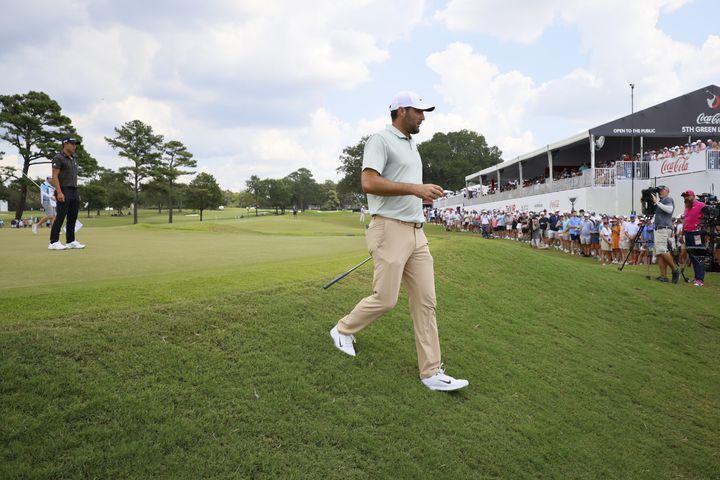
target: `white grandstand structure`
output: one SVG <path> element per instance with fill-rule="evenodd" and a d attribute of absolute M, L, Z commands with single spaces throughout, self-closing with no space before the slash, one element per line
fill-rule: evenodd
<path fill-rule="evenodd" d="M 569 211 L 573 208 L 623 216 L 640 209 L 641 190 L 652 186 L 667 185 L 678 204 L 682 190 L 693 189 L 696 194 L 705 193 L 715 194 L 720 185 L 720 152 L 711 148 L 720 138 L 720 88 L 715 84 L 587 130 L 571 137 L 466 176 L 466 189 L 433 202 L 435 208 L 460 208 L 464 210 L 533 211 L 552 210 Z M 631 157 L 634 145 L 637 154 Z"/>

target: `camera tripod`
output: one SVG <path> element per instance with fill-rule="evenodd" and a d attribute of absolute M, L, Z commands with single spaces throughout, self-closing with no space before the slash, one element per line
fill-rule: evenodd
<path fill-rule="evenodd" d="M 642 224 L 631 242 L 630 249 L 627 255 L 619 269 L 621 271 L 632 254 L 636 244 L 641 237 L 643 232 L 645 229 L 645 224 Z M 673 259 L 678 267 L 683 278 L 687 284 L 688 280 L 684 273 L 683 268 L 680 268 L 679 261 L 679 247 L 672 248 L 671 242 L 668 239 L 668 252 L 672 255 Z M 652 252 L 648 251 L 646 253 L 646 279 L 651 280 L 650 269 L 650 264 L 652 256 Z"/>
<path fill-rule="evenodd" d="M 635 247 L 641 237 L 642 239 L 642 234 L 645 229 L 645 224 L 643 223 L 639 228 L 633 239 L 632 239 L 628 253 L 625 258 L 618 270 L 622 271 L 627 261 L 634 251 Z M 650 252 L 646 252 L 646 279 L 651 280 L 650 271 L 650 265 L 652 253 Z"/>

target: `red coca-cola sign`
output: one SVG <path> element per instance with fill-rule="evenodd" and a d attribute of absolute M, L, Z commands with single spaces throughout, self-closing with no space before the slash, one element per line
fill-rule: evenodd
<path fill-rule="evenodd" d="M 680 156 L 678 157 L 665 159 L 662 163 L 660 170 L 661 175 L 665 174 L 680 173 L 688 171 L 689 167 L 688 161 L 689 157 L 685 156 Z"/>

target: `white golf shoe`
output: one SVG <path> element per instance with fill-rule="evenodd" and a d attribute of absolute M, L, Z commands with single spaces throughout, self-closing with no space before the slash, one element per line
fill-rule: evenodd
<path fill-rule="evenodd" d="M 454 391 L 465 387 L 469 385 L 468 380 L 462 379 L 456 379 L 450 376 L 446 375 L 441 367 L 436 373 L 436 374 L 428 378 L 421 379 L 422 383 L 429 389 L 439 391 Z"/>
<path fill-rule="evenodd" d="M 57 242 L 51 243 L 49 244 L 48 249 L 49 250 L 63 250 L 67 249 L 67 246 L 58 241 Z"/>
<path fill-rule="evenodd" d="M 66 248 L 71 249 L 83 249 L 87 246 L 83 244 L 82 244 L 77 241 L 73 241 L 73 242 L 67 244 L 66 247 Z"/>
<path fill-rule="evenodd" d="M 352 335 L 347 335 L 341 334 L 338 330 L 337 325 L 330 330 L 330 336 L 332 337 L 335 347 L 347 354 L 354 357 L 356 354 L 354 347 L 355 337 Z"/>
<path fill-rule="evenodd" d="M 37 230 L 38 226 L 37 223 L 33 223 L 31 229 L 32 227 L 32 232 L 35 234 L 37 234 Z"/>

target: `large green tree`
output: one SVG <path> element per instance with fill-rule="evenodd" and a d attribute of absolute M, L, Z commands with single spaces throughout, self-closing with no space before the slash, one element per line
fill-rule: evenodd
<path fill-rule="evenodd" d="M 361 176 L 364 148 L 369 136 L 365 136 L 355 145 L 346 147 L 340 157 L 341 166 L 337 168 L 337 172 L 343 176 L 337 185 L 337 193 L 343 204 L 352 208 L 362 205 L 365 200 L 365 195 L 361 186 Z"/>
<path fill-rule="evenodd" d="M 82 200 L 86 203 L 87 217 L 90 217 L 90 210 L 96 210 L 99 217 L 100 213 L 100 210 L 104 208 L 108 205 L 108 190 L 96 179 L 95 179 L 88 182 L 80 187 L 80 192 Z"/>
<path fill-rule="evenodd" d="M 249 207 L 254 204 L 255 199 L 252 193 L 247 190 L 242 191 L 237 193 L 237 205 L 240 207 Z"/>
<path fill-rule="evenodd" d="M 223 200 L 222 204 L 227 207 L 232 206 L 238 206 L 238 196 L 239 194 L 230 190 L 223 190 Z"/>
<path fill-rule="evenodd" d="M 269 185 L 267 181 L 262 179 L 255 175 L 252 175 L 246 182 L 247 192 L 252 195 L 255 209 L 256 217 L 258 213 L 258 209 L 261 205 L 261 202 L 267 197 Z"/>
<path fill-rule="evenodd" d="M 196 172 L 186 169 L 197 167 L 197 162 L 193 158 L 193 154 L 188 151 L 185 145 L 181 141 L 173 140 L 164 144 L 162 149 L 163 153 L 160 159 L 159 165 L 156 169 L 155 178 L 166 185 L 166 190 L 168 213 L 168 222 L 173 224 L 173 206 L 176 197 L 175 184 L 178 178 L 183 175 L 189 175 Z"/>
<path fill-rule="evenodd" d="M 293 196 L 292 198 L 296 205 L 303 211 L 313 202 L 316 201 L 320 193 L 320 188 L 314 178 L 312 173 L 307 168 L 301 168 L 285 177 L 290 181 L 292 188 Z"/>
<path fill-rule="evenodd" d="M 112 148 L 118 151 L 119 156 L 126 158 L 133 164 L 129 167 L 123 167 L 119 170 L 130 179 L 134 195 L 133 210 L 133 223 L 138 224 L 138 209 L 139 197 L 142 181 L 155 175 L 157 169 L 160 165 L 160 158 L 163 152 L 163 136 L 155 133 L 150 125 L 145 124 L 139 120 L 134 120 L 114 129 L 117 135 L 113 138 L 105 137 L 105 139 Z"/>
<path fill-rule="evenodd" d="M 25 177 L 28 173 L 30 166 L 51 162 L 52 157 L 61 149 L 60 143 L 63 137 L 72 136 L 81 139 L 68 117 L 62 114 L 60 105 L 43 92 L 31 91 L 25 94 L 0 95 L 0 138 L 15 147 L 23 161 L 22 176 Z M 91 176 L 98 167 L 96 160 L 89 155 L 80 144 L 75 152 L 78 165 L 78 176 L 83 177 Z M 25 206 L 29 184 L 24 178 L 20 185 L 20 195 L 15 210 L 15 218 L 21 219 Z"/>
<path fill-rule="evenodd" d="M 444 188 L 456 190 L 465 186 L 465 177 L 469 174 L 496 164 L 500 162 L 502 153 L 496 146 L 489 146 L 483 135 L 467 130 L 462 130 L 457 132 L 437 133 L 429 140 L 419 144 L 418 149 L 421 155 L 423 166 L 423 182 L 439 184 Z M 369 137 L 365 136 L 355 145 L 346 147 L 340 157 L 340 167 L 336 170 L 344 177 L 338 182 L 337 191 L 344 204 L 352 203 L 351 207 L 365 201 L 360 182 L 364 148 Z"/>
<path fill-rule="evenodd" d="M 41 207 L 39 192 L 38 190 L 29 179 L 13 176 L 8 182 L 7 188 L 3 189 L 5 198 L 8 202 L 8 208 L 15 211 L 22 200 L 25 204 L 25 209 L 37 210 Z M 29 185 L 31 188 L 25 190 L 26 194 L 24 200 L 22 197 L 23 189 Z M 38 184 L 38 179 L 33 180 Z"/>
<path fill-rule="evenodd" d="M 501 162 L 501 151 L 495 146 L 488 146 L 484 136 L 470 130 L 462 130 L 457 132 L 437 133 L 429 140 L 418 145 L 418 149 L 421 155 L 423 163 L 423 182 L 428 183 L 434 183 L 451 190 L 457 190 L 465 186 L 465 177 L 470 174 Z"/>
<path fill-rule="evenodd" d="M 142 207 L 147 208 L 154 207 L 158 209 L 158 214 L 162 213 L 162 208 L 168 205 L 169 200 L 168 193 L 168 186 L 165 182 L 154 177 L 153 179 L 142 184 L 142 187 L 139 198 L 139 202 Z"/>
<path fill-rule="evenodd" d="M 200 214 L 200 221 L 203 221 L 203 210 L 216 208 L 222 203 L 223 199 L 222 191 L 215 178 L 210 174 L 202 172 L 193 179 L 188 188 L 185 195 L 185 205 L 190 208 L 197 209 Z"/>
<path fill-rule="evenodd" d="M 174 187 L 174 204 L 177 208 L 178 212 L 182 212 L 184 205 L 187 189 L 189 188 L 188 184 L 181 183 L 177 183 Z"/>
<path fill-rule="evenodd" d="M 331 180 L 326 180 L 320 187 L 322 193 L 321 198 L 322 208 L 326 210 L 336 210 L 341 207 L 341 203 L 339 197 L 337 193 L 337 184 Z"/>
<path fill-rule="evenodd" d="M 292 199 L 292 186 L 287 178 L 280 179 L 267 179 L 268 189 L 268 198 L 270 205 L 275 208 L 275 214 L 277 215 L 280 209 L 283 214 L 284 214 L 286 208 L 291 205 Z"/>
<path fill-rule="evenodd" d="M 129 207 L 133 200 L 133 192 L 131 187 L 127 181 L 126 175 L 120 172 L 116 172 L 112 170 L 102 168 L 98 174 L 97 182 L 106 189 L 107 195 L 107 206 L 117 211 L 118 215 L 123 215 L 122 209 Z"/>

